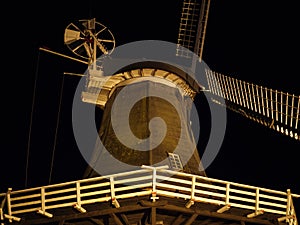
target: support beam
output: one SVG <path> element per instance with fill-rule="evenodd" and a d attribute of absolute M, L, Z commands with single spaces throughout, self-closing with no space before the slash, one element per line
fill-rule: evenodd
<path fill-rule="evenodd" d="M 241 221 L 258 224 L 265 225 L 275 225 L 271 221 L 264 219 L 248 218 L 244 216 L 240 216 L 231 214 L 224 214 L 215 212 L 207 211 L 209 210 L 194 209 L 172 205 L 166 205 L 164 206 L 157 206 L 158 209 L 167 210 L 169 210 L 186 214 L 198 214 L 198 215 L 212 218 L 221 219 L 225 220 L 236 221 L 240 222 Z"/>
<path fill-rule="evenodd" d="M 52 214 L 42 210 L 38 210 L 37 213 L 47 217 L 50 218 L 54 217 L 53 216 Z"/>
<path fill-rule="evenodd" d="M 257 216 L 261 215 L 265 212 L 262 210 L 258 210 L 254 212 L 247 215 L 247 218 L 253 218 Z"/>
<path fill-rule="evenodd" d="M 97 225 L 104 225 L 104 223 L 99 219 L 94 218 L 90 218 L 91 221 Z"/>
<path fill-rule="evenodd" d="M 284 216 L 277 219 L 279 223 L 280 222 L 286 221 L 290 219 L 295 219 L 295 216 L 293 215 L 287 215 L 289 216 Z"/>
<path fill-rule="evenodd" d="M 142 200 L 141 199 L 140 203 L 142 206 L 151 207 L 153 207 L 164 206 L 168 204 L 168 201 L 164 200 L 156 201 L 158 202 L 153 202 Z"/>
<path fill-rule="evenodd" d="M 146 210 L 151 208 L 139 205 L 129 205 L 127 206 L 123 206 L 119 208 L 113 208 L 105 209 L 101 210 L 89 211 L 85 213 L 76 214 L 62 215 L 61 216 L 57 215 L 51 218 L 44 218 L 20 221 L 17 225 L 34 225 L 38 224 L 38 225 L 58 222 L 62 220 L 66 220 L 65 221 L 69 220 L 84 219 L 92 217 L 103 216 L 111 215 L 113 213 L 121 213 L 130 212 L 138 210 Z"/>
<path fill-rule="evenodd" d="M 4 214 L 4 218 L 9 219 L 11 221 L 17 221 L 17 222 L 21 221 L 21 218 L 15 216 Z"/>
<path fill-rule="evenodd" d="M 151 225 L 156 225 L 156 207 L 152 207 L 151 210 Z"/>
<path fill-rule="evenodd" d="M 194 213 L 196 214 L 194 214 L 186 221 L 185 225 L 190 225 L 194 222 L 198 215 L 199 214 Z"/>
<path fill-rule="evenodd" d="M 212 225 L 213 223 L 212 224 L 211 219 L 206 219 L 200 222 L 200 220 L 198 225 Z"/>
<path fill-rule="evenodd" d="M 62 220 L 57 224 L 60 225 L 64 225 L 65 221 L 66 220 Z"/>
<path fill-rule="evenodd" d="M 172 224 L 173 225 L 178 225 L 182 224 L 182 222 L 186 219 L 183 218 L 183 214 L 180 214 L 175 220 Z"/>
<path fill-rule="evenodd" d="M 0 224 L 3 225 L 5 224 L 1 222 L 4 221 L 4 216 L 2 208 L 3 207 L 1 204 L 0 211 Z"/>
<path fill-rule="evenodd" d="M 193 201 L 192 199 L 188 201 L 185 206 L 186 208 L 190 208 L 193 204 L 194 206 L 194 199 Z"/>
<path fill-rule="evenodd" d="M 74 208 L 80 212 L 81 213 L 86 213 L 86 209 L 84 209 L 81 205 L 77 204 L 76 205 L 75 203 Z"/>
<path fill-rule="evenodd" d="M 123 220 L 125 224 L 126 225 L 131 225 L 129 222 L 129 221 L 126 215 L 122 213 L 121 215 L 120 215 Z"/>
<path fill-rule="evenodd" d="M 231 205 L 227 204 L 225 205 L 219 209 L 218 208 L 217 213 L 222 213 L 230 209 L 230 206 Z"/>
<path fill-rule="evenodd" d="M 142 225 L 146 224 L 150 222 L 149 219 L 150 221 L 149 217 L 150 213 L 150 210 L 146 210 L 143 215 L 138 224 L 138 225 Z"/>
<path fill-rule="evenodd" d="M 117 225 L 124 225 L 121 221 L 117 216 L 115 213 L 113 213 L 109 215 L 114 219 L 114 220 L 116 224 Z"/>

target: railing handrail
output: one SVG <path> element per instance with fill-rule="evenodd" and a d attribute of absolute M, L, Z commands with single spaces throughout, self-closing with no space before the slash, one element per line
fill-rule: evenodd
<path fill-rule="evenodd" d="M 152 195 L 151 199 L 154 201 L 160 196 L 177 197 L 197 201 L 222 205 L 231 205 L 239 208 L 250 209 L 257 211 L 261 209 L 267 212 L 283 215 L 288 215 L 291 211 L 295 216 L 294 207 L 291 201 L 292 197 L 300 197 L 298 194 L 292 194 L 289 188 L 286 192 L 226 181 L 167 169 L 153 168 L 149 167 L 127 172 L 91 178 L 27 189 L 14 191 L 10 190 L 6 193 L 1 194 L 0 197 L 6 198 L 6 209 L 9 216 L 40 210 L 42 214 L 46 214 L 47 209 L 54 208 L 68 207 L 76 205 L 81 209 L 82 205 L 92 203 L 112 200 L 113 204 L 117 204 L 118 198 L 128 198 L 134 196 L 139 196 Z M 55 195 L 64 193 L 63 197 Z M 87 197 L 91 199 L 82 199 Z M 80 192 L 85 189 L 84 193 Z M 176 178 L 172 177 L 176 174 Z"/>
<path fill-rule="evenodd" d="M 29 192 L 37 190 L 39 190 L 43 187 L 44 188 L 51 188 L 70 185 L 72 184 L 76 184 L 77 182 L 81 183 L 85 183 L 93 181 L 97 181 L 105 179 L 109 179 L 111 177 L 119 177 L 141 173 L 149 171 L 149 169 L 139 169 L 141 170 L 137 170 L 108 175 L 83 179 L 78 180 L 74 181 L 70 181 L 57 184 L 45 185 L 45 186 L 29 188 L 20 190 L 12 191 L 11 190 L 11 194 L 17 194 L 25 192 Z M 275 190 L 251 185 L 247 185 L 229 181 L 227 181 L 220 179 L 211 178 L 199 175 L 190 174 L 166 169 L 158 169 L 160 170 L 167 173 L 174 175 L 177 175 L 185 177 L 194 177 L 205 180 L 206 181 L 215 182 L 223 184 L 225 184 L 229 183 L 229 184 L 245 188 L 254 189 L 260 189 L 260 190 L 276 194 L 281 194 L 286 195 L 287 193 L 283 191 L 279 191 Z M 295 198 L 300 198 L 300 194 L 291 193 L 291 196 Z M 0 193 L 0 197 L 2 197 L 6 196 L 6 193 Z"/>
<path fill-rule="evenodd" d="M 247 185 L 229 181 L 227 181 L 220 179 L 211 178 L 199 175 L 188 174 L 183 172 L 179 172 L 171 170 L 164 170 L 164 172 L 170 173 L 170 174 L 182 176 L 191 177 L 195 176 L 196 177 L 205 180 L 205 181 L 216 182 L 223 184 L 225 184 L 229 183 L 229 184 L 245 188 L 254 189 L 259 189 L 266 192 L 270 192 L 270 193 L 286 195 L 287 193 L 288 192 L 274 190 L 272 189 L 264 188 L 256 186 L 251 185 Z M 297 194 L 291 193 L 291 196 L 295 198 L 300 198 L 300 194 Z"/>
<path fill-rule="evenodd" d="M 29 192 L 39 190 L 43 187 L 44 188 L 48 188 L 46 189 L 52 188 L 70 185 L 75 184 L 78 182 L 83 183 L 95 181 L 99 181 L 101 180 L 108 179 L 111 177 L 117 177 L 130 175 L 134 174 L 141 173 L 148 171 L 147 169 L 139 169 L 141 170 L 136 170 L 132 171 L 119 173 L 115 174 L 102 176 L 89 178 L 82 179 L 74 181 L 70 181 L 57 184 L 45 185 L 45 186 L 29 188 L 20 190 L 12 191 L 13 194 L 17 194 L 25 192 Z M 6 195 L 6 193 L 0 193 L 0 197 Z"/>

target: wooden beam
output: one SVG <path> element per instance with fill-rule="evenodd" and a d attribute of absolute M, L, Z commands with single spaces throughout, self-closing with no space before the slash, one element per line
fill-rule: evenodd
<path fill-rule="evenodd" d="M 61 220 L 61 222 L 60 220 L 58 225 L 64 225 L 65 224 L 65 220 Z"/>
<path fill-rule="evenodd" d="M 133 211 L 149 209 L 151 207 L 147 207 L 143 206 L 136 204 L 138 205 L 133 205 L 123 206 L 119 208 L 112 208 L 100 210 L 90 211 L 85 213 L 75 214 L 63 215 L 59 216 L 54 216 L 51 218 L 42 218 L 34 219 L 20 220 L 22 221 L 16 223 L 16 225 L 28 225 L 43 224 L 59 222 L 63 220 L 65 221 L 70 220 L 83 219 L 93 217 L 108 215 L 109 215 L 113 213 L 119 214 L 118 213 L 132 212 Z M 9 225 L 14 225 L 14 223 L 13 223 Z M 55 211 L 54 214 L 55 215 Z"/>
<path fill-rule="evenodd" d="M 141 199 L 140 203 L 142 206 L 151 207 L 163 206 L 168 204 L 168 201 L 164 200 L 161 200 L 154 202 L 142 200 Z"/>
<path fill-rule="evenodd" d="M 141 224 L 142 225 L 150 223 L 150 219 L 149 218 L 150 212 L 149 211 L 151 210 L 146 210 L 143 215 L 138 224 L 139 225 Z"/>
<path fill-rule="evenodd" d="M 152 207 L 151 210 L 151 225 L 156 225 L 156 207 Z"/>
<path fill-rule="evenodd" d="M 186 219 L 183 218 L 183 214 L 180 214 L 174 221 L 172 224 L 173 225 L 179 225 Z"/>
<path fill-rule="evenodd" d="M 73 223 L 65 222 L 65 220 L 61 220 L 63 221 L 60 221 L 58 225 L 76 225 Z"/>
<path fill-rule="evenodd" d="M 212 225 L 212 223 L 211 219 L 205 219 L 205 220 L 200 222 L 199 225 Z M 220 223 L 219 221 L 218 223 Z"/>
<path fill-rule="evenodd" d="M 269 225 L 274 225 L 274 223 L 270 221 L 265 219 L 249 218 L 242 216 L 235 215 L 231 214 L 222 214 L 215 212 L 213 212 L 206 210 L 195 209 L 183 207 L 172 205 L 166 205 L 164 206 L 157 206 L 157 208 L 165 210 L 176 211 L 181 213 L 190 214 L 196 214 L 202 216 L 220 219 L 226 220 L 237 221 L 241 222 L 239 221 L 249 222 L 254 224 Z"/>
<path fill-rule="evenodd" d="M 117 216 L 115 213 L 113 213 L 109 215 L 114 219 L 114 220 L 116 223 L 116 225 L 124 225 L 121 221 Z"/>
<path fill-rule="evenodd" d="M 129 221 L 127 217 L 123 212 L 121 215 L 120 215 L 123 220 L 125 224 L 126 225 L 130 225 Z"/>
<path fill-rule="evenodd" d="M 92 222 L 98 225 L 104 225 L 104 223 L 99 219 L 93 218 L 89 218 Z"/>
<path fill-rule="evenodd" d="M 198 214 L 194 213 L 196 214 L 194 214 L 186 221 L 185 225 L 191 225 L 195 220 L 198 216 Z"/>

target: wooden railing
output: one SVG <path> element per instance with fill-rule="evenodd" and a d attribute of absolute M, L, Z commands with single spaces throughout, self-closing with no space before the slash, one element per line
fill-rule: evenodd
<path fill-rule="evenodd" d="M 257 216 L 263 213 L 269 213 L 277 215 L 278 221 L 286 220 L 289 225 L 298 225 L 295 211 L 292 199 L 300 197 L 300 195 L 292 194 L 289 189 L 285 192 L 241 184 L 169 170 L 164 167 L 157 168 L 153 167 L 143 166 L 140 170 L 86 179 L 63 183 L 15 191 L 9 189 L 7 193 L 0 194 L 0 198 L 3 199 L 0 214 L 2 221 L 7 220 L 11 222 L 14 220 L 20 220 L 23 214 L 35 212 L 48 217 L 54 216 L 47 210 L 68 207 L 73 207 L 80 212 L 86 212 L 84 206 L 88 204 L 111 201 L 115 207 L 120 207 L 118 200 L 139 196 L 149 196 L 152 201 L 159 201 L 159 197 L 162 196 L 185 199 L 187 208 L 191 207 L 195 202 L 214 204 L 219 206 L 218 213 L 222 213 L 231 208 L 231 207 L 250 210 L 254 211 L 246 216 L 250 218 Z"/>

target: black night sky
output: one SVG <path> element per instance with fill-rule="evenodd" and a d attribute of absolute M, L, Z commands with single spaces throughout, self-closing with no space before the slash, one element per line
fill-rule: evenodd
<path fill-rule="evenodd" d="M 72 98 L 80 77 L 63 75 L 64 72 L 84 73 L 86 66 L 77 62 L 44 52 L 39 51 L 39 47 L 47 47 L 54 51 L 74 57 L 64 44 L 64 30 L 69 23 L 82 19 L 93 18 L 105 25 L 111 30 L 115 37 L 117 46 L 139 40 L 162 40 L 176 43 L 181 9 L 181 0 L 150 1 L 120 1 L 91 0 L 78 3 L 74 1 L 40 1 L 30 6 L 25 3 L 10 3 L 1 10 L 10 12 L 10 17 L 2 19 L 2 122 L 0 166 L 0 192 L 5 192 L 10 186 L 14 190 L 49 184 L 53 148 L 55 152 L 50 183 L 55 183 L 81 179 L 87 164 L 80 154 L 73 136 L 71 118 Z M 245 0 L 246 1 L 230 0 L 224 1 L 212 0 L 209 15 L 203 59 L 210 68 L 220 73 L 263 86 L 298 95 L 300 94 L 299 77 L 299 38 L 298 28 L 299 14 L 297 10 L 296 2 Z M 228 112 L 227 129 L 223 144 L 215 160 L 206 171 L 209 177 L 284 191 L 289 188 L 293 193 L 300 194 L 299 154 L 300 142 L 290 138 L 232 112 Z"/>

